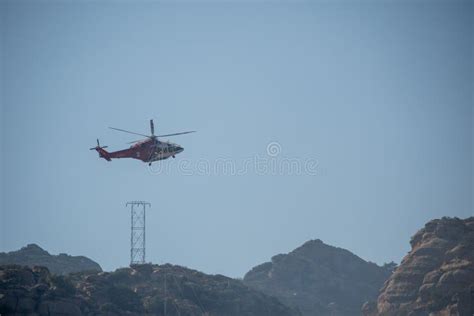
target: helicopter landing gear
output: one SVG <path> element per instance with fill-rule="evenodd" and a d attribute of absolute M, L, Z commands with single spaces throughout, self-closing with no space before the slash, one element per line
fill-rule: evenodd
<path fill-rule="evenodd" d="M 152 164 L 152 162 L 148 162 L 150 163 L 147 165 L 151 166 Z"/>
<path fill-rule="evenodd" d="M 171 156 L 174 158 L 175 158 L 175 155 Z"/>

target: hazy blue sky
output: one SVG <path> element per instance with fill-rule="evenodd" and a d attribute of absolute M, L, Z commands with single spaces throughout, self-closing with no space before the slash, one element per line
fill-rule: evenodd
<path fill-rule="evenodd" d="M 141 2 L 85 1 L 81 3 L 44 1 L 1 1 L 2 27 L 1 156 L 1 251 L 10 251 L 35 242 L 51 252 L 90 256 L 108 270 L 129 264 L 129 215 L 124 202 L 141 198 L 153 203 L 147 217 L 147 259 L 156 263 L 170 262 L 212 273 L 239 276 L 278 253 L 287 252 L 309 239 L 319 238 L 329 244 L 346 248 L 367 260 L 378 262 L 399 261 L 409 249 L 409 238 L 429 220 L 443 216 L 473 216 L 473 1 L 407 1 L 269 2 Z M 152 172 L 145 164 L 135 160 L 105 161 L 88 148 L 94 146 L 97 137 L 112 150 L 124 148 L 135 137 L 106 129 L 112 126 L 148 133 L 148 119 L 153 118 L 160 133 L 194 129 L 199 133 L 172 138 L 186 149 L 176 159 L 158 163 L 171 168 L 165 172 Z M 279 142 L 282 151 L 276 159 L 313 159 L 319 162 L 316 175 L 279 173 L 259 174 L 252 170 L 237 177 L 219 172 L 186 174 L 178 170 L 178 163 L 229 159 L 237 165 L 254 156 L 265 157 L 268 143 Z"/>

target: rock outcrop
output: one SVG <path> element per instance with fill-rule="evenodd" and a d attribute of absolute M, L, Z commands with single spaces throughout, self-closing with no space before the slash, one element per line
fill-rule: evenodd
<path fill-rule="evenodd" d="M 326 245 L 320 240 L 313 240 L 307 242 L 300 247 L 287 254 L 280 254 L 273 257 L 271 262 L 265 263 L 254 268 L 245 275 L 244 282 L 251 287 L 276 297 L 289 306 L 299 308 L 303 315 L 348 315 L 352 316 L 361 314 L 361 307 L 365 301 L 376 298 L 380 289 L 393 270 L 393 265 L 390 264 L 384 267 L 365 261 L 347 250 Z"/>
<path fill-rule="evenodd" d="M 39 267 L 31 268 L 13 265 L 0 267 L 0 315 L 125 315 L 212 316 L 297 316 L 299 313 L 285 306 L 276 299 L 249 288 L 240 281 L 219 275 L 212 276 L 182 267 L 169 265 L 153 265 L 149 264 L 120 269 L 110 273 L 102 272 L 83 272 L 63 276 L 50 274 L 46 268 Z"/>
<path fill-rule="evenodd" d="M 37 266 L 44 266 L 48 268 L 51 273 L 56 274 L 63 275 L 74 272 L 87 271 L 102 271 L 102 270 L 99 264 L 88 258 L 83 256 L 71 256 L 66 254 L 52 255 L 35 244 L 30 244 L 17 251 L 13 251 L 8 253 L 0 253 L 0 265 L 14 264 L 32 267 Z"/>
<path fill-rule="evenodd" d="M 365 315 L 392 316 L 429 316 L 440 316 L 449 315 L 470 316 L 474 315 L 474 217 L 463 220 L 456 218 L 444 218 L 431 221 L 411 238 L 411 245 L 412 249 L 382 288 L 376 304 L 367 302 L 363 309 Z"/>

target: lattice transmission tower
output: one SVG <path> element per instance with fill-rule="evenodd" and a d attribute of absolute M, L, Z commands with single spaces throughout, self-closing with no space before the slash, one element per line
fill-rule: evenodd
<path fill-rule="evenodd" d="M 145 234 L 146 212 L 146 207 L 151 207 L 150 203 L 143 201 L 131 201 L 126 203 L 126 207 L 130 206 L 131 214 L 131 237 L 130 260 L 130 265 L 139 264 L 144 264 L 146 251 L 145 250 Z"/>

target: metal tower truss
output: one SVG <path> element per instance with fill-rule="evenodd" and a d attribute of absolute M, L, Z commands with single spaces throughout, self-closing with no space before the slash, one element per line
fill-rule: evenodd
<path fill-rule="evenodd" d="M 131 201 L 126 203 L 126 207 L 130 206 L 131 214 L 131 237 L 130 260 L 130 265 L 139 264 L 144 264 L 146 252 L 145 247 L 145 240 L 146 207 L 152 207 L 150 203 L 143 201 Z"/>

